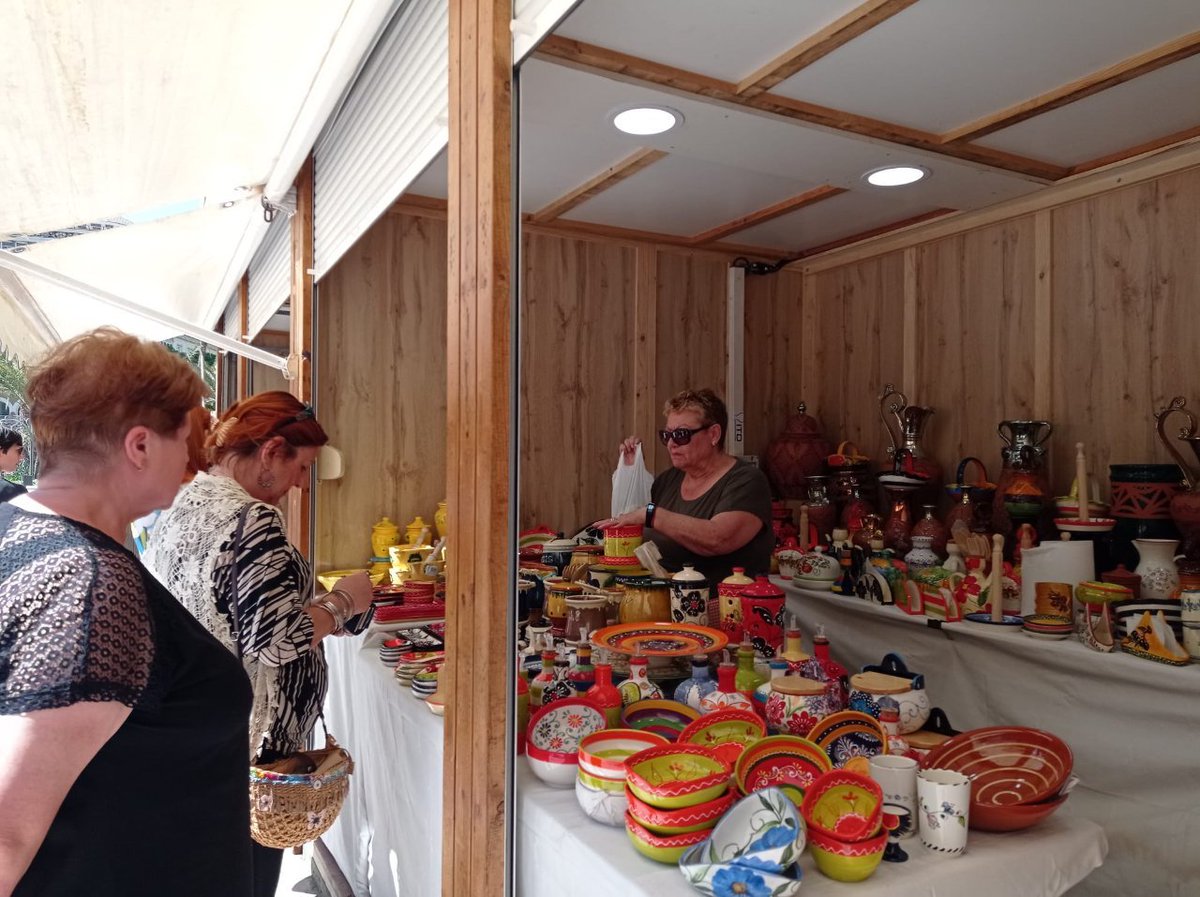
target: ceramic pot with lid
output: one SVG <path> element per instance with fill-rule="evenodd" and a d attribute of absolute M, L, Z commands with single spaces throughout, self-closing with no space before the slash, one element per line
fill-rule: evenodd
<path fill-rule="evenodd" d="M 623 588 L 618 614 L 619 623 L 664 622 L 671 622 L 671 593 L 669 581 L 649 577 L 630 577 L 618 576 L 617 581 Z"/>
<path fill-rule="evenodd" d="M 785 597 L 783 590 L 773 584 L 764 576 L 759 576 L 752 584 L 743 588 L 741 598 L 744 638 L 749 640 L 757 654 L 769 659 L 775 656 L 783 644 L 783 632 Z"/>
<path fill-rule="evenodd" d="M 880 708 L 883 703 L 896 706 L 900 716 L 900 733 L 906 735 L 923 727 L 930 715 L 930 703 L 922 674 L 910 672 L 899 655 L 890 652 L 879 665 L 865 666 L 863 672 L 850 678 L 850 709 L 866 712 L 878 718 Z"/>
<path fill-rule="evenodd" d="M 806 403 L 800 402 L 797 406 L 797 413 L 789 419 L 783 431 L 768 446 L 764 456 L 765 471 L 776 493 L 786 499 L 804 499 L 807 493 L 806 478 L 823 473 L 826 457 L 831 453 L 831 445 L 825 438 L 816 419 L 806 413 Z"/>
<path fill-rule="evenodd" d="M 766 716 L 768 727 L 775 733 L 806 737 L 813 727 L 832 712 L 825 691 L 825 683 L 793 675 L 786 675 L 771 680 L 771 692 L 766 702 Z"/>
<path fill-rule="evenodd" d="M 674 622 L 707 626 L 711 625 L 709 603 L 709 584 L 707 579 L 690 564 L 685 564 L 682 570 L 671 577 L 671 617 Z"/>
<path fill-rule="evenodd" d="M 719 614 L 719 626 L 728 636 L 731 643 L 741 642 L 743 635 L 743 621 L 740 597 L 744 588 L 754 583 L 754 579 L 745 574 L 745 569 L 741 567 L 734 567 L 731 574 L 720 582 L 717 587 Z"/>

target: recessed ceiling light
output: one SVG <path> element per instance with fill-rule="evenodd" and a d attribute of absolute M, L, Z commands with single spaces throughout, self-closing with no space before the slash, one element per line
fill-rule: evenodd
<path fill-rule="evenodd" d="M 635 135 L 653 135 L 663 133 L 675 127 L 683 121 L 682 114 L 671 108 L 659 106 L 639 106 L 624 109 L 615 113 L 612 117 L 612 124 L 622 132 Z"/>
<path fill-rule="evenodd" d="M 875 186 L 886 187 L 902 186 L 916 182 L 928 176 L 930 172 L 923 167 L 906 165 L 897 165 L 878 168 L 868 172 L 863 176 L 869 183 Z"/>

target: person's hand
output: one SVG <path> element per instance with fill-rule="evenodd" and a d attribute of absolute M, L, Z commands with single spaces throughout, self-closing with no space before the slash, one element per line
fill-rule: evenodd
<path fill-rule="evenodd" d="M 627 465 L 631 465 L 635 462 L 637 447 L 643 442 L 640 438 L 631 435 L 624 440 L 620 446 L 620 450 L 622 462 Z"/>
<path fill-rule="evenodd" d="M 365 571 L 360 571 L 341 578 L 335 583 L 334 590 L 342 590 L 351 597 L 353 608 L 353 615 L 356 616 L 370 609 L 373 596 L 373 587 L 370 579 Z"/>
<path fill-rule="evenodd" d="M 643 525 L 645 521 L 646 511 L 644 507 L 638 507 L 624 513 L 616 517 L 607 518 L 592 524 L 592 528 L 603 529 L 610 526 L 629 525 Z"/>

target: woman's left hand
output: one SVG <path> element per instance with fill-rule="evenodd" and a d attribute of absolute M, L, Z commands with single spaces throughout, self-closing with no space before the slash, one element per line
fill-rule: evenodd
<path fill-rule="evenodd" d="M 592 524 L 592 528 L 603 529 L 610 526 L 643 525 L 645 522 L 646 512 L 644 508 L 639 507 L 624 513 L 614 518 L 607 518 Z"/>

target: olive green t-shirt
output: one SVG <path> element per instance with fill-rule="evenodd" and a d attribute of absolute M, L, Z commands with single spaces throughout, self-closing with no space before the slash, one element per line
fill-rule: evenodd
<path fill-rule="evenodd" d="M 771 496 L 769 484 L 763 472 L 748 462 L 737 459 L 733 467 L 702 495 L 693 500 L 684 500 L 680 493 L 684 472 L 675 468 L 666 471 L 656 477 L 651 490 L 651 499 L 658 507 L 697 518 L 710 519 L 720 513 L 733 510 L 751 513 L 762 521 L 762 526 L 746 545 L 734 548 L 724 554 L 707 557 L 696 555 L 669 537 L 653 529 L 645 531 L 645 537 L 655 543 L 661 552 L 663 565 L 673 572 L 681 569 L 684 563 L 692 564 L 714 585 L 730 574 L 734 566 L 744 567 L 748 575 L 767 574 L 775 541 L 771 523 Z"/>

